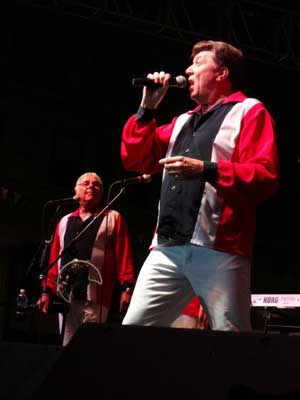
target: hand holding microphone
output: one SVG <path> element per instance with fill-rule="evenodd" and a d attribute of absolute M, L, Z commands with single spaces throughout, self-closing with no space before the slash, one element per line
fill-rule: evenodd
<path fill-rule="evenodd" d="M 142 107 L 150 109 L 156 109 L 164 97 L 169 87 L 175 87 L 182 88 L 186 86 L 187 82 L 186 78 L 183 76 L 179 76 L 175 78 L 171 78 L 171 74 L 161 71 L 159 72 L 155 72 L 151 74 L 148 74 L 146 79 L 142 78 L 135 78 L 132 82 L 134 86 L 143 86 L 143 95 L 141 103 Z"/>
<path fill-rule="evenodd" d="M 153 80 L 148 78 L 133 78 L 132 81 L 132 85 L 136 87 L 140 87 L 143 86 L 149 87 L 153 89 L 163 86 L 163 84 L 161 83 L 157 83 Z M 183 76 L 182 75 L 175 77 L 171 77 L 168 82 L 168 86 L 170 87 L 179 88 L 185 88 L 187 85 L 187 79 Z"/>

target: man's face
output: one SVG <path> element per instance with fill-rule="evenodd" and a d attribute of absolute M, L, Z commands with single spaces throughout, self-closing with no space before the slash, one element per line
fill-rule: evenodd
<path fill-rule="evenodd" d="M 102 198 L 103 192 L 102 182 L 100 181 L 98 177 L 90 173 L 86 173 L 79 178 L 76 184 L 75 189 L 75 193 L 79 200 L 79 204 L 84 205 L 95 206 L 99 204 Z"/>
<path fill-rule="evenodd" d="M 193 100 L 200 104 L 204 104 L 208 102 L 209 95 L 216 87 L 217 77 L 219 76 L 220 68 L 217 63 L 214 53 L 211 51 L 202 51 L 194 57 L 193 62 L 186 70 L 186 74 L 188 75 L 188 79 L 190 86 L 190 95 Z"/>

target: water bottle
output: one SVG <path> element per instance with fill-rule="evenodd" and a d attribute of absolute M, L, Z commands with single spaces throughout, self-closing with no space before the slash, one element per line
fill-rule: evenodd
<path fill-rule="evenodd" d="M 20 291 L 17 297 L 16 302 L 16 312 L 17 314 L 21 314 L 25 312 L 27 309 L 29 305 L 29 303 L 27 295 L 25 289 L 20 289 Z"/>

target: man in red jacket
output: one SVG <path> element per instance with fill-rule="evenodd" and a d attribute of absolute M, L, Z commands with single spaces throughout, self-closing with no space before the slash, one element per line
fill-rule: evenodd
<path fill-rule="evenodd" d="M 168 90 L 171 75 L 163 71 L 147 74 L 151 84 L 144 86 L 141 103 L 137 113 L 129 118 L 123 129 L 121 155 L 124 166 L 127 170 L 150 174 L 163 173 L 157 225 L 150 252 L 140 272 L 130 305 L 122 324 L 170 326 L 196 294 L 207 314 L 211 329 L 229 331 L 250 331 L 250 270 L 255 231 L 257 205 L 271 196 L 277 190 L 279 170 L 274 121 L 264 105 L 257 99 L 247 97 L 241 90 L 243 56 L 242 51 L 227 43 L 209 40 L 196 43 L 191 51 L 192 64 L 185 70 L 188 78 L 190 97 L 196 104 L 196 108 L 173 118 L 170 123 L 158 127 L 155 117 L 158 107 Z"/>
<path fill-rule="evenodd" d="M 114 285 L 117 280 L 123 289 L 120 300 L 120 311 L 124 313 L 130 301 L 135 279 L 131 242 L 126 222 L 120 213 L 114 210 L 107 210 L 97 218 L 99 214 L 104 207 L 102 203 L 103 195 L 103 185 L 99 176 L 92 172 L 87 172 L 78 178 L 75 187 L 75 195 L 79 202 L 79 208 L 72 213 L 64 216 L 57 225 L 50 253 L 49 265 L 53 264 L 42 283 L 42 294 L 37 303 L 43 314 L 48 312 L 49 305 L 52 297 L 57 294 L 59 273 L 68 265 L 80 265 L 79 260 L 91 263 L 88 273 L 88 278 L 104 282 L 100 285 L 93 283 L 81 286 L 77 284 L 72 293 L 70 307 L 67 317 L 63 344 L 66 345 L 81 324 L 87 322 L 105 322 L 111 305 Z M 84 233 L 67 249 L 68 244 L 81 232 Z M 62 254 L 61 258 L 57 259 Z"/>

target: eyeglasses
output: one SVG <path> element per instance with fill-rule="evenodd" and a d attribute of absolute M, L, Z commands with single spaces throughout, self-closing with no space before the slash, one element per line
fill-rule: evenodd
<path fill-rule="evenodd" d="M 97 189 L 102 187 L 101 183 L 100 182 L 96 182 L 84 181 L 85 182 L 77 183 L 77 186 L 87 187 L 91 185 L 93 186 L 91 187 L 97 188 Z"/>

